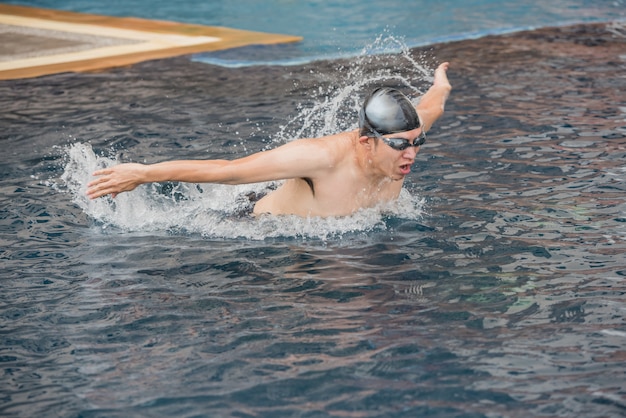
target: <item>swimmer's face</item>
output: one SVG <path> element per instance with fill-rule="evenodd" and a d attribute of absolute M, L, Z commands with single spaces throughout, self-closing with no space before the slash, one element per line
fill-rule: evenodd
<path fill-rule="evenodd" d="M 393 134 L 377 136 L 371 139 L 377 143 L 375 147 L 373 160 L 381 173 L 385 176 L 393 180 L 401 180 L 410 173 L 411 167 L 420 148 L 425 140 L 425 136 L 420 127 L 412 130 Z"/>

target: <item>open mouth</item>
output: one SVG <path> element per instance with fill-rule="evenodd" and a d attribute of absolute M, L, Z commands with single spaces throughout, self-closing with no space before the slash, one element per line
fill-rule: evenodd
<path fill-rule="evenodd" d="M 401 166 L 400 167 L 400 171 L 405 175 L 409 173 L 410 173 L 411 169 L 411 165 L 410 164 L 406 164 Z"/>

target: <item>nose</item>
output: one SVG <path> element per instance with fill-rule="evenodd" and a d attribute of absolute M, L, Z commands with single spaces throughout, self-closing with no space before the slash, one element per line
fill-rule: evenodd
<path fill-rule="evenodd" d="M 421 148 L 420 146 L 416 147 L 411 146 L 404 150 L 403 156 L 406 158 L 410 159 L 414 159 L 419 152 Z"/>

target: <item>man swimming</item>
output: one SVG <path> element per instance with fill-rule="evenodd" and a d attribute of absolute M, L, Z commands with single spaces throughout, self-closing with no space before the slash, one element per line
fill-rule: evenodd
<path fill-rule="evenodd" d="M 241 184 L 285 180 L 279 188 L 260 199 L 254 207 L 254 214 L 295 215 L 306 217 L 347 216 L 362 208 L 369 208 L 398 198 L 405 176 L 410 173 L 410 169 L 430 127 L 442 115 L 451 87 L 447 77 L 448 63 L 443 63 L 436 70 L 433 84 L 415 107 L 403 94 L 394 89 L 379 88 L 367 97 L 359 114 L 359 129 L 320 138 L 310 138 L 293 141 L 272 150 L 253 154 L 236 160 L 179 160 L 148 165 L 133 163 L 122 164 L 94 172 L 95 179 L 88 184 L 87 194 L 91 199 L 133 190 L 142 183 L 176 181 L 195 183 Z"/>

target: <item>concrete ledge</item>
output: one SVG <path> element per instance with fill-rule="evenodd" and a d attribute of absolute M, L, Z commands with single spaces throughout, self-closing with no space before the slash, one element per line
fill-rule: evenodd
<path fill-rule="evenodd" d="M 0 79 L 14 79 L 34 77 L 63 72 L 95 71 L 113 67 L 129 65 L 148 60 L 202 52 L 220 50 L 256 44 L 269 44 L 297 42 L 303 38 L 292 36 L 239 30 L 222 27 L 213 27 L 164 21 L 157 21 L 128 17 L 121 18 L 0 4 Z"/>

